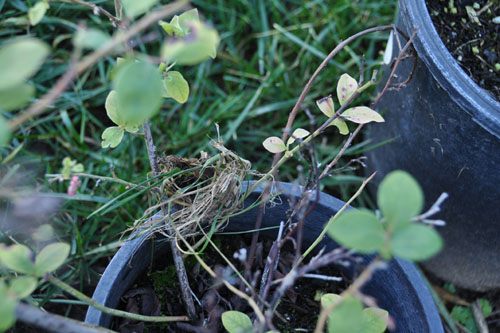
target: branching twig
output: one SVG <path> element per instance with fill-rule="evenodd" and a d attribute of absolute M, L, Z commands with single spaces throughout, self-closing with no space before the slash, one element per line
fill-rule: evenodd
<path fill-rule="evenodd" d="M 102 176 L 84 173 L 71 173 L 71 175 L 81 177 L 87 178 L 96 179 L 100 181 L 108 181 L 118 183 L 127 186 L 131 188 L 138 188 L 142 189 L 146 187 L 145 186 L 141 186 L 130 182 L 128 182 L 119 178 Z M 46 174 L 45 177 L 56 179 L 62 179 L 62 174 Z"/>
<path fill-rule="evenodd" d="M 55 2 L 53 1 L 60 2 L 76 4 L 92 9 L 92 10 L 95 15 L 99 15 L 101 13 L 105 15 L 112 23 L 118 27 L 121 23 L 121 19 L 118 18 L 113 15 L 103 8 L 94 4 L 88 3 L 84 1 L 80 0 L 49 0 L 53 2 Z"/>
<path fill-rule="evenodd" d="M 480 304 L 478 300 L 475 300 L 471 305 L 473 315 L 475 322 L 476 322 L 479 333 L 489 333 L 489 331 L 488 326 L 484 317 L 482 309 Z"/>
<path fill-rule="evenodd" d="M 394 25 L 384 25 L 386 26 L 381 26 L 367 29 L 356 34 L 348 38 L 337 45 L 328 55 L 322 62 L 311 77 L 304 88 L 299 97 L 295 105 L 290 113 L 284 132 L 282 139 L 285 143 L 288 136 L 288 132 L 292 127 L 292 125 L 300 107 L 305 99 L 311 88 L 314 81 L 322 70 L 325 68 L 332 58 L 336 56 L 338 52 L 339 52 L 347 45 L 358 38 L 371 33 L 376 32 L 394 29 Z"/>
<path fill-rule="evenodd" d="M 66 333 L 117 333 L 114 331 L 101 327 L 85 323 L 66 317 L 61 316 L 43 311 L 33 306 L 20 302 L 16 308 L 16 318 L 23 322 L 43 329 L 51 332 Z"/>
<path fill-rule="evenodd" d="M 182 297 L 185 303 L 186 309 L 190 318 L 196 318 L 196 312 L 193 299 L 191 293 L 191 288 L 190 288 L 184 263 L 182 257 L 182 255 L 177 247 L 173 238 L 168 241 L 169 242 L 180 286 Z M 158 176 L 161 172 L 158 165 L 156 150 L 156 146 L 154 144 L 149 123 L 147 120 L 144 124 L 144 136 L 146 143 L 151 168 L 154 176 Z M 168 222 L 164 224 L 166 232 L 169 236 L 174 236 L 175 234 L 170 224 Z M 161 208 L 164 216 L 167 215 L 163 204 Z M 163 201 L 162 197 L 160 200 Z"/>
<path fill-rule="evenodd" d="M 376 175 L 376 171 L 369 176 L 369 177 L 364 180 L 358 190 L 344 205 L 327 223 L 320 234 L 316 239 L 302 255 L 300 259 L 297 264 L 300 264 L 305 258 L 322 240 L 326 234 L 329 227 L 342 212 L 360 195 L 364 188 L 368 183 Z"/>
<path fill-rule="evenodd" d="M 336 165 L 336 164 L 343 155 L 347 149 L 351 145 L 353 140 L 358 134 L 363 127 L 364 124 L 359 124 L 355 130 L 355 131 L 350 134 L 344 145 L 339 152 L 335 157 L 324 169 L 321 174 L 319 178 L 320 180 L 324 178 L 328 173 L 331 168 Z"/>
<path fill-rule="evenodd" d="M 436 201 L 427 212 L 413 218 L 414 221 L 439 226 L 445 226 L 446 222 L 442 220 L 435 220 L 427 219 L 431 216 L 436 214 L 441 211 L 441 206 L 443 202 L 447 199 L 449 195 L 445 192 L 443 192 Z"/>
<path fill-rule="evenodd" d="M 10 120 L 8 124 L 9 129 L 13 131 L 30 119 L 43 113 L 67 88 L 72 81 L 90 67 L 94 65 L 101 59 L 114 51 L 116 47 L 127 41 L 131 38 L 158 21 L 175 13 L 185 7 L 188 2 L 187 0 L 179 0 L 152 12 L 140 20 L 126 31 L 117 33 L 111 40 L 100 48 L 90 54 L 73 66 L 71 66 L 52 88 L 36 102 L 26 110 L 20 113 Z"/>
<path fill-rule="evenodd" d="M 377 258 L 373 260 L 353 283 L 345 290 L 340 294 L 340 298 L 329 306 L 321 310 L 319 318 L 314 332 L 319 333 L 323 332 L 325 324 L 329 314 L 348 296 L 351 295 L 353 296 L 357 294 L 361 288 L 369 281 L 375 271 L 379 268 L 381 263 L 380 258 Z"/>

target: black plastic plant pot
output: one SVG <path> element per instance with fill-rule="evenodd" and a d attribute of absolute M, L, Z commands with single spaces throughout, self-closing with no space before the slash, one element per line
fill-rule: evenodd
<path fill-rule="evenodd" d="M 414 265 L 404 260 L 394 259 L 388 264 L 388 268 L 377 271 L 362 292 L 375 297 L 380 308 L 387 310 L 394 319 L 397 332 L 443 332 L 441 321 L 435 305 L 425 283 Z M 94 292 L 93 299 L 110 307 L 116 307 L 121 297 L 130 287 L 138 276 L 143 273 L 151 262 L 153 241 L 145 234 L 128 242 L 117 252 L 106 269 Z M 304 243 L 310 245 L 321 231 L 323 226 L 345 203 L 326 194 L 321 193 L 319 201 L 304 223 Z M 282 204 L 266 208 L 263 218 L 263 227 L 271 227 L 279 225 L 280 221 L 286 221 L 289 210 L 289 199 L 293 200 L 298 198 L 300 194 L 300 188 L 287 183 L 277 183 L 277 188 L 280 194 Z M 257 207 L 231 219 L 225 231 L 242 231 L 252 229 L 257 217 Z M 112 318 L 89 306 L 85 322 L 109 328 Z M 249 205 L 257 200 L 263 189 L 258 187 L 245 202 L 245 206 Z M 158 247 L 154 246 L 154 255 L 164 257 L 169 254 L 169 246 Z M 339 246 L 326 236 L 324 241 L 318 248 L 325 246 L 329 251 Z M 276 237 L 276 228 L 263 231 L 264 237 Z M 342 266 L 338 267 L 348 276 L 352 276 L 354 267 L 348 268 Z M 365 266 L 373 257 L 364 256 L 362 261 Z"/>
<path fill-rule="evenodd" d="M 480 291 L 500 288 L 500 203 L 500 103 L 474 82 L 455 60 L 441 40 L 431 20 L 424 0 L 400 0 L 396 26 L 409 36 L 418 27 L 414 42 L 417 55 L 416 66 L 409 84 L 399 90 L 389 90 L 377 106 L 387 122 L 370 126 L 367 136 L 374 143 L 391 141 L 367 153 L 370 168 L 378 171 L 377 177 L 379 181 L 393 169 L 408 170 L 418 181 L 425 192 L 427 208 L 443 192 L 448 192 L 450 196 L 442 207 L 443 211 L 438 217 L 447 221 L 447 226 L 439 229 L 445 241 L 444 249 L 439 255 L 424 263 L 424 267 L 439 277 L 460 287 Z M 413 67 L 413 59 L 403 60 L 397 71 L 395 82 L 401 82 L 407 78 Z M 397 56 L 399 49 L 394 40 L 392 58 Z M 379 87 L 384 86 L 390 71 L 386 69 L 386 76 Z"/>

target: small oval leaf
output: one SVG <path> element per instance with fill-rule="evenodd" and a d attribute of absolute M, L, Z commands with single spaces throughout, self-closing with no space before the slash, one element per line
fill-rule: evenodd
<path fill-rule="evenodd" d="M 347 125 L 345 121 L 344 120 L 340 118 L 337 118 L 327 126 L 336 126 L 338 129 L 340 133 L 340 134 L 345 135 L 349 134 L 349 130 Z"/>
<path fill-rule="evenodd" d="M 33 263 L 31 259 L 31 252 L 29 248 L 24 245 L 19 244 L 15 244 L 8 247 L 0 243 L 0 264 L 7 268 L 19 273 L 28 274 L 32 274 L 34 271 L 34 267 Z"/>
<path fill-rule="evenodd" d="M 362 314 L 363 306 L 360 300 L 352 296 L 346 296 L 344 300 L 332 311 L 328 317 L 327 328 L 328 326 L 328 333 L 340 333 L 357 332 L 361 332 L 363 326 L 361 318 L 362 318 Z"/>
<path fill-rule="evenodd" d="M 29 9 L 28 13 L 28 17 L 31 25 L 35 25 L 39 23 L 43 18 L 44 17 L 46 12 L 49 7 L 49 4 L 45 1 L 38 1 L 34 6 Z"/>
<path fill-rule="evenodd" d="M 117 104 L 119 108 L 120 119 L 128 125 L 134 125 L 141 124 L 146 120 L 152 117 L 158 112 L 163 101 L 162 95 L 164 90 L 161 76 L 157 69 L 151 64 L 144 61 L 137 61 L 129 60 L 120 65 L 113 81 L 113 87 L 116 92 Z"/>
<path fill-rule="evenodd" d="M 19 85 L 26 79 L 34 75 L 49 53 L 49 48 L 45 43 L 37 39 L 28 37 L 18 37 L 3 44 L 0 50 L 0 90 Z"/>
<path fill-rule="evenodd" d="M 324 114 L 329 118 L 331 118 L 335 113 L 335 109 L 332 97 L 331 98 L 331 95 L 328 96 L 316 101 L 316 103 L 318 107 L 322 112 Z"/>
<path fill-rule="evenodd" d="M 164 97 L 168 98 L 172 98 L 178 102 L 182 104 L 186 102 L 189 96 L 189 85 L 180 72 L 176 71 L 168 71 L 163 81 L 165 90 Z"/>
<path fill-rule="evenodd" d="M 119 127 L 113 126 L 114 127 L 109 127 L 105 129 L 105 130 L 102 134 L 102 138 L 101 147 L 104 148 L 111 147 L 109 148 L 114 148 L 119 145 L 122 140 L 124 134 L 124 130 L 123 129 Z"/>
<path fill-rule="evenodd" d="M 2 285 L 0 288 L 0 319 L 1 317 L 0 324 L 0 332 L 3 332 L 10 328 L 14 324 L 16 319 L 15 315 L 15 311 L 17 306 L 18 301 L 11 296 L 7 294 L 7 288 L 6 290 L 3 280 L 0 284 Z"/>
<path fill-rule="evenodd" d="M 68 256 L 70 249 L 69 244 L 59 242 L 50 244 L 43 248 L 40 252 L 36 257 L 35 263 L 36 273 L 37 276 L 42 276 L 46 273 L 54 271 L 61 265 L 62 265 Z"/>
<path fill-rule="evenodd" d="M 20 83 L 20 84 L 0 90 L 0 110 L 9 111 L 18 109 L 25 106 L 33 96 L 35 92 L 35 89 L 32 84 L 26 83 Z"/>
<path fill-rule="evenodd" d="M 311 133 L 305 129 L 299 128 L 295 130 L 294 131 L 287 141 L 287 146 L 288 146 L 294 142 L 297 140 L 295 139 L 301 139 L 308 136 Z"/>
<path fill-rule="evenodd" d="M 2 147 L 8 143 L 10 136 L 10 131 L 8 127 L 7 121 L 0 115 L 0 147 Z"/>
<path fill-rule="evenodd" d="M 415 261 L 419 261 L 428 259 L 439 252 L 442 247 L 442 240 L 437 231 L 426 225 L 413 222 L 411 224 L 397 230 L 391 237 L 391 250 L 394 255 L 407 260 Z"/>
<path fill-rule="evenodd" d="M 264 148 L 272 153 L 278 153 L 282 152 L 286 150 L 286 147 L 282 140 L 279 137 L 273 136 L 264 140 L 263 144 Z"/>
<path fill-rule="evenodd" d="M 162 57 L 171 62 L 175 62 L 179 65 L 195 65 L 209 58 L 215 58 L 216 54 L 216 50 L 219 43 L 219 36 L 216 30 L 208 26 L 201 22 L 191 21 L 185 24 L 191 32 L 182 38 L 169 38 L 162 48 Z"/>
<path fill-rule="evenodd" d="M 157 3 L 158 3 L 158 0 L 122 0 L 122 4 L 126 14 L 128 17 L 133 18 L 148 11 L 151 7 Z"/>
<path fill-rule="evenodd" d="M 321 306 L 322 308 L 326 308 L 332 304 L 340 299 L 341 297 L 340 295 L 332 293 L 326 293 L 328 294 L 324 294 L 321 298 Z"/>
<path fill-rule="evenodd" d="M 383 333 L 387 328 L 387 324 L 389 317 L 389 313 L 385 310 L 379 308 L 373 307 L 363 309 L 362 314 L 362 318 L 363 326 L 362 333 Z"/>
<path fill-rule="evenodd" d="M 361 253 L 372 253 L 379 250 L 380 247 L 384 244 L 385 236 L 385 232 L 381 222 L 379 220 L 372 212 L 364 209 L 348 211 L 342 214 L 331 224 L 327 231 L 329 236 L 343 246 Z"/>
<path fill-rule="evenodd" d="M 249 333 L 253 330 L 251 319 L 245 314 L 241 312 L 237 311 L 227 311 L 222 314 L 222 322 L 225 329 L 230 333 L 245 333 L 245 332 Z"/>
<path fill-rule="evenodd" d="M 378 189 L 377 198 L 378 206 L 387 222 L 389 226 L 396 228 L 400 225 L 407 224 L 410 220 L 421 212 L 424 201 L 423 193 L 417 181 L 407 172 L 401 170 L 397 170 L 388 174 L 382 181 Z"/>
<path fill-rule="evenodd" d="M 112 90 L 108 95 L 106 99 L 105 106 L 106 111 L 109 118 L 117 125 L 129 132 L 135 133 L 139 130 L 138 126 L 141 124 L 129 124 L 121 117 L 120 112 L 120 108 L 118 104 L 119 103 L 118 98 L 116 92 Z"/>
<path fill-rule="evenodd" d="M 342 74 L 338 82 L 337 87 L 337 95 L 339 102 L 341 106 L 345 104 L 347 101 L 358 88 L 358 84 L 356 80 L 349 75 L 347 74 Z"/>
<path fill-rule="evenodd" d="M 359 106 L 357 107 L 349 108 L 342 113 L 341 116 L 346 119 L 359 124 L 363 124 L 373 122 L 384 122 L 383 117 L 377 112 L 367 107 L 363 106 Z"/>
<path fill-rule="evenodd" d="M 88 29 L 78 29 L 78 30 L 73 40 L 74 45 L 80 48 L 89 49 L 94 50 L 99 48 L 111 40 L 111 37 L 103 31 L 93 28 Z"/>
<path fill-rule="evenodd" d="M 21 276 L 10 280 L 10 290 L 20 299 L 24 298 L 30 295 L 36 289 L 37 283 L 37 279 L 27 276 Z"/>

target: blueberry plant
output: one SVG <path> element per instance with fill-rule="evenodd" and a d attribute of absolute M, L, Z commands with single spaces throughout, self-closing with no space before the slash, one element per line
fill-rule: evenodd
<path fill-rule="evenodd" d="M 5 112 L 20 110 L 8 120 L 0 115 L 0 146 L 8 144 L 12 134 L 26 121 L 45 112 L 76 77 L 106 56 L 117 57 L 110 76 L 111 84 L 104 106 L 107 115 L 114 125 L 102 130 L 101 147 L 113 149 L 121 143 L 125 135 L 136 135 L 144 138 L 152 172 L 150 177 L 138 186 L 116 178 L 84 174 L 84 165 L 68 157 L 62 161 L 62 171 L 55 179 L 70 182 L 67 193 L 70 197 L 77 193 L 81 178 L 90 177 L 122 183 L 129 187 L 125 195 L 137 191 L 126 200 L 146 192 L 156 199 L 140 221 L 160 209 L 164 217 L 160 228 L 169 238 L 175 267 L 187 316 L 145 316 L 108 308 L 84 295 L 55 276 L 54 272 L 65 263 L 71 248 L 69 244 L 57 242 L 38 248 L 30 248 L 23 244 L 0 245 L 0 331 L 9 329 L 17 318 L 30 323 L 25 300 L 38 287 L 48 282 L 91 306 L 111 315 L 151 322 L 196 321 L 197 315 L 178 243 L 183 244 L 212 277 L 219 277 L 198 254 L 197 247 L 215 246 L 210 237 L 239 209 L 250 191 L 241 194 L 241 184 L 252 174 L 250 162 L 228 150 L 220 139 L 211 143 L 220 153 L 194 161 L 182 160 L 188 167 L 180 170 L 176 157 L 159 161 L 150 128 L 165 99 L 172 99 L 178 103 L 186 103 L 190 93 L 190 85 L 176 65 L 194 65 L 216 56 L 219 39 L 218 32 L 200 19 L 197 9 L 182 10 L 187 3 L 183 0 L 152 10 L 159 0 L 115 0 L 115 15 L 94 4 L 79 0 L 58 0 L 88 7 L 96 15 L 105 15 L 118 30 L 113 36 L 94 28 L 79 27 L 72 39 L 74 50 L 74 61 L 52 89 L 31 104 L 37 91 L 29 81 L 50 54 L 51 47 L 35 37 L 15 37 L 0 46 L 0 111 Z M 328 332 L 383 332 L 388 326 L 390 313 L 359 297 L 361 288 L 377 269 L 394 256 L 414 261 L 425 260 L 436 254 L 442 247 L 441 238 L 433 227 L 442 223 L 427 218 L 439 210 L 439 202 L 423 215 L 423 194 L 416 181 L 404 171 L 394 171 L 381 182 L 377 198 L 379 211 L 373 212 L 364 209 L 344 211 L 363 189 L 373 176 L 365 180 L 359 190 L 336 215 L 323 222 L 325 227 L 314 243 L 296 258 L 293 268 L 267 299 L 257 300 L 242 291 L 223 279 L 223 284 L 232 292 L 247 302 L 253 311 L 250 315 L 234 310 L 223 312 L 221 320 L 227 332 L 276 331 L 273 320 L 277 303 L 289 287 L 299 278 L 319 267 L 313 259 L 304 264 L 306 258 L 327 234 L 347 251 L 323 261 L 323 266 L 344 259 L 343 255 L 350 252 L 376 254 L 375 259 L 347 289 L 339 294 L 326 293 L 321 298 L 321 309 L 315 332 L 322 332 L 326 324 Z M 263 140 L 263 148 L 277 156 L 268 172 L 260 175 L 250 190 L 275 179 L 277 170 L 290 159 L 310 149 L 316 137 L 323 135 L 326 127 L 335 126 L 341 136 L 349 135 L 343 148 L 336 157 L 317 174 L 309 190 L 319 190 L 320 181 L 326 176 L 365 124 L 384 121 L 383 117 L 370 106 L 351 106 L 355 99 L 375 82 L 375 75 L 365 83 L 345 73 L 338 78 L 336 89 L 338 109 L 330 94 L 316 102 L 319 111 L 328 118 L 318 127 L 292 129 L 294 119 L 315 78 L 324 66 L 352 40 L 372 32 L 395 29 L 391 25 L 366 30 L 347 39 L 331 52 L 311 78 L 290 114 L 282 137 L 271 136 Z M 134 51 L 129 44 L 131 38 L 152 24 L 159 24 L 166 38 L 156 58 L 161 60 L 153 63 L 155 57 Z M 96 327 L 83 326 L 63 318 L 47 316 L 45 323 L 35 323 L 47 329 L 66 331 L 75 324 L 86 332 L 110 331 Z M 54 1 L 42 0 L 32 4 L 26 17 L 17 18 L 30 26 L 38 25 Z M 115 197 L 91 215 L 103 214 L 120 206 Z M 242 274 L 227 262 L 244 284 L 251 289 L 247 273 Z M 53 231 L 43 225 L 33 237 L 35 239 Z M 284 228 L 289 239 L 296 230 L 290 222 Z M 203 237 L 195 246 L 187 241 L 194 234 Z M 261 288 L 268 291 L 271 282 L 270 278 Z M 208 235 L 200 224 L 211 225 Z M 349 123 L 357 124 L 356 131 L 350 132 Z M 273 193 L 266 193 L 262 199 L 269 200 Z M 172 211 L 172 205 L 177 205 L 177 211 Z M 183 183 L 176 182 L 182 176 Z"/>

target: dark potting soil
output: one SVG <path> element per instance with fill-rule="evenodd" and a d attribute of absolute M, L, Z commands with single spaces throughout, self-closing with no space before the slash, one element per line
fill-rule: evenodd
<path fill-rule="evenodd" d="M 320 296 L 325 293 L 341 293 L 350 281 L 336 269 L 329 266 L 314 273 L 329 276 L 341 276 L 344 280 L 337 282 L 306 278 L 298 279 L 295 285 L 282 299 L 273 322 L 276 327 L 281 332 L 295 332 L 295 328 L 301 328 L 310 330 L 315 327 L 320 311 Z M 136 283 L 126 294 L 133 295 L 132 301 L 122 298 L 119 308 L 132 311 L 144 308 L 147 312 L 141 314 L 157 315 L 159 310 L 162 315 L 185 315 L 185 310 L 178 291 L 179 287 L 174 266 L 164 260 L 160 260 L 153 263 L 148 272 L 140 277 Z M 224 332 L 220 317 L 222 313 L 228 310 L 236 310 L 251 314 L 252 310 L 245 301 L 236 296 L 220 283 L 216 281 L 199 265 L 194 257 L 190 257 L 185 261 L 192 290 L 202 305 L 195 301 L 199 317 L 201 318 L 200 323 L 191 325 L 200 327 L 204 320 L 208 329 L 200 332 Z M 121 319 L 115 319 L 112 329 L 123 332 L 194 332 L 188 328 L 182 327 L 175 323 L 167 324 L 135 323 L 127 324 Z M 244 272 L 244 265 L 238 260 L 233 258 L 233 254 L 243 248 L 248 248 L 251 238 L 247 236 L 217 236 L 214 241 L 219 248 L 240 272 Z M 220 276 L 229 281 L 235 282 L 235 286 L 239 287 L 239 280 L 217 252 L 209 245 L 202 254 L 203 260 Z M 293 261 L 293 252 L 288 249 L 282 249 L 280 257 L 280 261 L 274 279 L 280 278 L 289 271 Z M 272 241 L 265 240 L 259 244 L 253 272 L 258 271 L 262 272 Z"/>
<path fill-rule="evenodd" d="M 500 21 L 500 2 L 496 0 L 426 0 L 428 9 L 433 22 L 441 38 L 448 49 L 464 70 L 478 85 L 491 93 L 493 97 L 500 101 Z"/>

